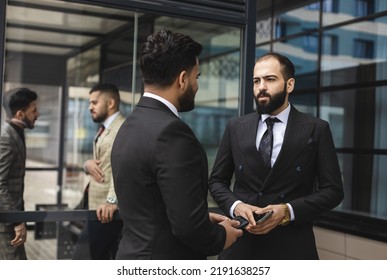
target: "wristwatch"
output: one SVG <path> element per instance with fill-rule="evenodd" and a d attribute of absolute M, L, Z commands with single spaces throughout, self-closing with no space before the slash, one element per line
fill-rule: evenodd
<path fill-rule="evenodd" d="M 285 215 L 281 222 L 280 221 L 279 225 L 284 226 L 288 225 L 290 222 L 290 214 L 288 206 L 285 204 L 281 204 L 281 205 L 283 208 Z"/>
<path fill-rule="evenodd" d="M 108 203 L 113 204 L 117 204 L 117 198 L 113 197 L 108 197 L 106 201 Z"/>

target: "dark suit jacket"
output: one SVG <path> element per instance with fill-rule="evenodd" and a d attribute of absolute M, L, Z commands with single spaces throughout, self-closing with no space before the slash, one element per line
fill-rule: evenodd
<path fill-rule="evenodd" d="M 270 204 L 290 203 L 293 208 L 295 216 L 295 221 L 286 226 L 280 226 L 268 234 L 253 236 L 247 233 L 226 252 L 227 258 L 247 258 L 245 254 L 246 250 L 251 250 L 249 242 L 242 239 L 254 239 L 259 248 L 253 248 L 259 252 L 257 258 L 268 259 L 303 259 L 318 258 L 313 232 L 312 219 L 321 213 L 337 206 L 343 200 L 343 191 L 341 174 L 335 149 L 328 123 L 320 119 L 299 112 L 292 105 L 282 147 L 275 163 L 267 177 L 263 165 L 263 161 L 256 147 L 256 136 L 260 117 L 256 112 L 231 120 L 228 124 L 221 142 L 210 179 L 210 193 L 223 211 L 228 214 L 233 203 L 237 200 L 253 205 L 264 207 Z M 230 189 L 230 182 L 235 173 L 235 181 L 232 192 Z"/>
<path fill-rule="evenodd" d="M 124 222 L 123 235 L 116 258 L 121 259 L 203 259 L 210 255 L 216 255 L 221 251 L 225 243 L 225 231 L 223 227 L 215 224 L 209 220 L 207 207 L 208 173 L 207 157 L 203 148 L 189 127 L 175 115 L 162 103 L 152 98 L 142 97 L 136 108 L 120 128 L 113 145 L 112 152 L 112 168 L 114 183 L 119 205 L 120 214 Z"/>
<path fill-rule="evenodd" d="M 24 202 L 23 198 L 26 154 L 26 148 L 21 138 L 13 127 L 6 122 L 2 127 L 0 149 L 0 211 L 20 211 L 24 210 Z M 0 231 L 3 232 L 7 230 L 4 224 L 0 224 Z M 13 230 L 13 228 L 8 228 L 8 230 Z"/>

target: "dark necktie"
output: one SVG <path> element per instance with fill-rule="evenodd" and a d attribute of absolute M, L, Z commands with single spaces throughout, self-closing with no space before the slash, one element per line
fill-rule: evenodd
<path fill-rule="evenodd" d="M 104 125 L 102 123 L 98 131 L 96 136 L 95 141 L 96 143 L 98 140 L 98 139 L 105 129 Z"/>
<path fill-rule="evenodd" d="M 270 118 L 270 117 L 265 120 L 267 127 L 267 129 L 264 134 L 261 140 L 259 147 L 259 152 L 261 155 L 263 159 L 265 167 L 269 168 L 270 170 L 271 166 L 271 160 L 273 145 L 273 127 L 274 123 L 280 121 L 276 118 Z"/>

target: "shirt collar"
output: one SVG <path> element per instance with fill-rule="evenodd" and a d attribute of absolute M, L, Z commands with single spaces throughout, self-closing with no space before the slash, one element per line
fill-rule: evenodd
<path fill-rule="evenodd" d="M 105 129 L 109 127 L 119 114 L 120 112 L 118 111 L 106 119 L 103 123 L 103 124 L 105 128 Z"/>
<path fill-rule="evenodd" d="M 167 106 L 177 117 L 179 117 L 178 112 L 175 106 L 170 102 L 164 98 L 160 96 L 149 92 L 145 92 L 143 95 L 143 96 L 155 99 L 161 102 Z"/>
<path fill-rule="evenodd" d="M 278 114 L 274 116 L 275 115 L 263 114 L 261 115 L 261 119 L 262 123 L 269 117 L 275 117 L 280 120 L 280 121 L 286 125 L 287 123 L 290 112 L 290 109 L 291 107 L 289 102 L 288 105 L 283 111 Z"/>

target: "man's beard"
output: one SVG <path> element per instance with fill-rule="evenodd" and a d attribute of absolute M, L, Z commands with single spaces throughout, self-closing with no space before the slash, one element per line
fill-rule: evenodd
<path fill-rule="evenodd" d="M 283 90 L 283 91 L 270 95 L 265 91 L 260 92 L 254 99 L 255 99 L 256 107 L 258 113 L 261 114 L 270 114 L 279 108 L 285 103 L 286 97 L 286 84 Z M 259 96 L 264 96 L 268 98 L 269 100 L 268 102 L 260 103 L 258 99 Z"/>
<path fill-rule="evenodd" d="M 106 120 L 108 116 L 107 112 L 104 112 L 104 113 L 100 115 L 92 116 L 92 120 L 96 123 L 101 123 Z"/>
<path fill-rule="evenodd" d="M 193 110 L 195 106 L 195 93 L 192 87 L 192 86 L 189 85 L 186 92 L 179 98 L 179 103 L 180 107 L 179 112 L 187 112 Z"/>
<path fill-rule="evenodd" d="M 24 117 L 24 119 L 22 121 L 26 128 L 31 129 L 35 128 L 34 127 L 34 124 L 36 120 L 36 118 L 34 121 L 30 121 L 27 117 Z"/>

